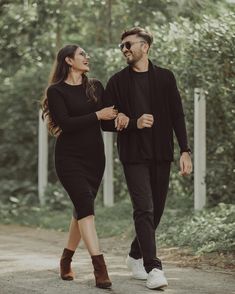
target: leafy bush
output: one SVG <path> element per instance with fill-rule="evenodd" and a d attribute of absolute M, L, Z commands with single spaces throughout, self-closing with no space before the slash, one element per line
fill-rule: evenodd
<path fill-rule="evenodd" d="M 42 91 L 39 82 L 41 79 L 41 75 L 38 68 L 29 70 L 25 68 L 23 68 L 12 77 L 4 79 L 4 80 L 0 87 L 1 94 L 0 105 L 1 129 L 1 138 L 4 143 L 0 145 L 1 158 L 0 159 L 0 172 L 1 182 L 4 184 L 5 188 L 0 190 L 2 197 L 10 197 L 13 190 L 19 189 L 20 184 L 23 188 L 19 191 L 19 195 L 27 193 L 28 185 L 35 186 L 36 188 L 37 178 L 37 138 L 38 108 L 38 100 Z M 32 88 L 28 87 L 30 82 Z M 32 76 L 34 76 L 33 82 L 32 80 Z M 8 191 L 5 187 L 9 187 Z"/>
<path fill-rule="evenodd" d="M 159 241 L 163 244 L 173 246 L 191 246 L 195 252 L 200 254 L 201 253 L 216 251 L 231 251 L 235 250 L 235 205 L 231 205 L 220 203 L 219 205 L 213 208 L 204 210 L 199 212 L 191 213 L 191 215 L 184 216 L 180 216 L 174 211 L 168 211 L 164 216 L 160 225 L 158 237 Z"/>
<path fill-rule="evenodd" d="M 3 203 L 7 203 L 10 199 L 10 197 L 18 198 L 19 202 L 23 201 L 24 205 L 38 203 L 38 200 L 36 196 L 37 194 L 37 187 L 30 181 L 29 180 L 19 181 L 12 179 L 6 180 L 2 179 L 4 180 L 1 180 L 0 190 L 1 200 Z"/>
<path fill-rule="evenodd" d="M 28 212 L 32 212 L 40 210 L 38 206 L 39 204 L 37 200 L 37 195 L 35 187 L 31 185 L 25 184 L 21 182 L 17 184 L 15 181 L 11 181 L 12 184 L 9 190 L 7 188 L 7 197 L 5 197 L 5 200 L 0 202 L 0 221 L 4 223 L 12 223 L 16 222 L 20 223 L 19 219 L 24 221 L 24 217 L 30 213 Z M 19 191 L 23 191 L 23 194 L 19 194 Z M 9 181 L 6 181 L 6 184 L 9 185 Z"/>
<path fill-rule="evenodd" d="M 163 246 L 174 246 L 189 247 L 197 254 L 201 254 L 216 251 L 227 251 L 231 252 L 235 250 L 235 206 L 222 203 L 215 207 L 198 212 L 194 212 L 189 210 L 187 215 L 184 211 L 166 209 L 157 232 L 157 241 Z M 21 205 L 15 198 L 11 198 L 10 202 L 6 204 L 1 204 L 0 209 L 0 223 L 15 223 L 30 226 L 42 227 L 49 229 L 55 229 L 67 232 L 72 212 L 71 207 L 64 205 L 64 208 L 56 209 L 47 205 L 44 207 L 39 207 L 36 205 L 29 206 Z M 122 235 L 122 237 L 132 238 L 134 235 L 134 226 L 132 218 L 132 209 L 130 200 L 126 199 L 118 202 L 114 207 L 103 207 L 100 203 L 96 203 L 96 223 L 98 232 L 100 237 L 106 237 Z"/>
<path fill-rule="evenodd" d="M 63 210 L 67 208 L 72 206 L 67 194 L 63 188 L 62 188 L 61 184 L 57 183 L 55 184 L 48 184 L 47 188 L 46 188 L 44 196 L 45 198 L 45 205 L 48 209 L 53 210 Z"/>
<path fill-rule="evenodd" d="M 186 19 L 182 19 L 179 21 L 162 26 L 160 30 L 156 26 L 153 32 L 157 44 L 156 49 L 152 53 L 152 57 L 156 60 L 158 64 L 168 67 L 176 74 L 178 83 L 182 97 L 185 110 L 190 145 L 193 146 L 193 133 L 194 103 L 193 94 L 194 88 L 203 88 L 206 96 L 207 110 L 207 172 L 206 176 L 208 203 L 211 207 L 219 202 L 234 203 L 235 186 L 231 184 L 234 180 L 235 172 L 233 161 L 234 156 L 235 136 L 234 104 L 235 90 L 234 78 L 235 74 L 234 60 L 235 56 L 235 38 L 234 34 L 235 26 L 235 13 L 228 13 L 216 19 L 205 15 L 201 23 L 194 24 Z M 189 181 L 184 187 L 186 193 L 192 195 L 193 181 Z M 182 179 L 178 178 L 177 180 L 183 188 Z M 176 193 L 177 197 L 180 197 L 180 193 Z"/>

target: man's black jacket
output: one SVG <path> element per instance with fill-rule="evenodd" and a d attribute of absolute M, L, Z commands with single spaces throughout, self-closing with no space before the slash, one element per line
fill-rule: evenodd
<path fill-rule="evenodd" d="M 172 72 L 166 69 L 153 65 L 149 60 L 149 74 L 150 96 L 152 114 L 154 117 L 154 123 L 152 127 L 153 141 L 153 152 L 155 161 L 173 161 L 174 148 L 173 139 L 173 130 L 175 132 L 181 152 L 189 150 L 186 131 L 183 108 L 180 95 L 178 91 L 175 78 Z M 103 102 L 105 107 L 113 105 L 121 112 L 128 116 L 130 120 L 128 128 L 118 132 L 117 141 L 119 156 L 122 163 L 132 163 L 140 161 L 142 135 L 145 129 L 137 129 L 137 121 L 138 117 L 135 117 L 132 105 L 133 98 L 131 88 L 131 68 L 128 66 L 112 76 L 108 82 L 104 93 Z M 116 131 L 114 121 L 102 121 L 101 126 L 104 131 Z"/>

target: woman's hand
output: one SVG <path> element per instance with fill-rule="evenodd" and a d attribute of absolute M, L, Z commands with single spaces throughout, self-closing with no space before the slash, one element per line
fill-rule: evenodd
<path fill-rule="evenodd" d="M 115 126 L 118 132 L 119 131 L 120 131 L 127 127 L 129 123 L 129 119 L 130 121 L 129 117 L 128 117 L 123 113 L 118 113 L 118 114 L 115 120 Z"/>
<path fill-rule="evenodd" d="M 96 112 L 96 113 L 98 120 L 112 120 L 116 118 L 117 116 L 118 111 L 115 109 L 114 108 L 114 104 L 113 106 L 107 107 L 100 110 Z"/>

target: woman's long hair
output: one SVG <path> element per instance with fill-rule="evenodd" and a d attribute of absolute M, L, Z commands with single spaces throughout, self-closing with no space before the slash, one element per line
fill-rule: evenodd
<path fill-rule="evenodd" d="M 47 89 L 52 85 L 58 84 L 63 81 L 67 78 L 70 71 L 70 66 L 65 60 L 66 57 L 74 58 L 75 53 L 78 47 L 80 46 L 76 45 L 67 45 L 61 49 L 58 53 L 52 69 L 51 73 L 49 77 L 48 85 L 45 90 L 43 98 L 41 102 L 42 114 L 42 118 L 47 120 L 47 124 L 48 130 L 51 135 L 56 136 L 61 132 L 60 128 L 52 118 L 49 110 L 48 105 Z M 95 91 L 94 82 L 88 78 L 84 73 L 82 76 L 82 83 L 89 101 L 97 102 L 97 98 L 95 96 Z"/>

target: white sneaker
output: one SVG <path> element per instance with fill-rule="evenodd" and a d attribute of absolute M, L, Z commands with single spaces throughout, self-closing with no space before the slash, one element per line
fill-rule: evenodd
<path fill-rule="evenodd" d="M 168 283 L 163 271 L 156 268 L 155 268 L 150 271 L 147 278 L 146 287 L 150 289 L 157 289 L 162 288 L 168 286 Z"/>
<path fill-rule="evenodd" d="M 143 259 L 135 259 L 131 257 L 128 255 L 126 259 L 126 263 L 128 268 L 132 271 L 132 274 L 133 278 L 141 280 L 146 280 L 148 275 L 143 265 Z"/>

